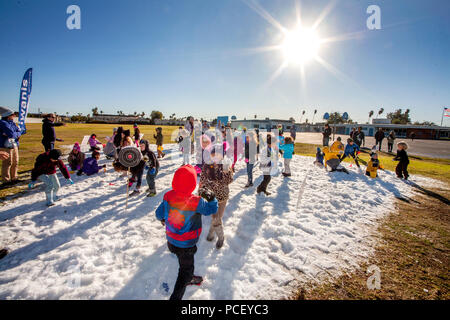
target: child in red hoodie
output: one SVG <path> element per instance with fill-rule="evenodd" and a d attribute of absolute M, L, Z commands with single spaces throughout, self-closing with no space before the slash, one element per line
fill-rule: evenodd
<path fill-rule="evenodd" d="M 166 228 L 166 235 L 169 250 L 177 256 L 179 263 L 179 271 L 174 290 L 169 300 L 181 300 L 184 294 L 187 285 L 202 283 L 202 277 L 194 276 L 194 255 L 197 250 L 196 244 L 200 236 L 202 229 L 202 220 L 201 215 L 210 215 L 216 213 L 218 209 L 218 203 L 211 191 L 209 194 L 203 195 L 208 201 L 199 196 L 191 194 L 196 189 L 197 179 L 197 174 L 195 168 L 190 165 L 186 165 L 179 168 L 175 173 L 172 182 L 172 190 L 168 191 L 163 197 L 163 201 L 156 210 L 156 218 L 161 221 Z"/>
<path fill-rule="evenodd" d="M 72 184 L 74 183 L 71 179 L 69 171 L 60 158 L 61 156 L 61 151 L 57 149 L 53 149 L 38 156 L 36 159 L 35 165 L 31 173 L 31 182 L 29 185 L 30 189 L 34 187 L 35 183 L 38 178 L 44 183 L 45 187 L 45 191 L 47 203 L 46 202 L 47 206 L 53 206 L 55 201 L 59 200 L 57 193 L 60 187 L 60 184 L 57 176 L 56 175 L 56 167 L 58 166 L 60 171 L 67 180 Z"/>

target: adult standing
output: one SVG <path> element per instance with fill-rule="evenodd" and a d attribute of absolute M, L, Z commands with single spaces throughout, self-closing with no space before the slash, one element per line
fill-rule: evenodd
<path fill-rule="evenodd" d="M 42 131 L 43 136 L 42 143 L 44 147 L 46 152 L 50 150 L 53 150 L 55 145 L 55 141 L 59 141 L 61 142 L 64 140 L 56 138 L 55 130 L 54 127 L 61 126 L 65 126 L 65 124 L 63 123 L 55 122 L 56 118 L 55 114 L 51 113 L 52 114 L 47 114 L 43 120 Z"/>
<path fill-rule="evenodd" d="M 415 132 L 411 132 L 410 137 L 412 141 L 413 141 L 416 135 Z"/>
<path fill-rule="evenodd" d="M 379 147 L 379 151 L 381 151 L 382 143 L 382 142 L 385 137 L 384 130 L 383 132 L 382 128 L 379 128 L 375 135 L 376 145 L 380 146 Z"/>
<path fill-rule="evenodd" d="M 9 158 L 9 154 L 7 152 L 1 151 L 0 152 L 0 160 L 5 160 Z M 2 259 L 4 257 L 8 254 L 8 250 L 5 248 L 1 249 L 0 250 L 0 259 Z"/>
<path fill-rule="evenodd" d="M 362 132 L 362 127 L 358 127 L 358 130 L 354 133 L 354 137 L 353 139 L 356 145 L 357 143 L 358 147 L 361 147 L 361 145 L 365 146 L 365 135 L 363 131 Z"/>
<path fill-rule="evenodd" d="M 296 136 L 296 128 L 294 123 L 293 123 L 290 129 L 290 135 L 292 138 L 295 144 Z"/>
<path fill-rule="evenodd" d="M 185 129 L 189 131 L 190 135 L 191 143 L 191 154 L 195 153 L 194 152 L 194 142 L 193 138 L 194 132 L 194 118 L 191 116 L 189 116 L 185 125 Z"/>
<path fill-rule="evenodd" d="M 352 140 L 355 140 L 355 134 L 357 133 L 356 128 L 357 127 L 353 127 L 352 130 L 349 135 Z"/>
<path fill-rule="evenodd" d="M 392 129 L 389 134 L 387 138 L 388 146 L 388 152 L 391 153 L 392 153 L 394 142 L 396 138 L 394 131 Z"/>
<path fill-rule="evenodd" d="M 329 125 L 330 124 L 325 124 L 325 125 L 324 129 L 322 133 L 323 137 L 323 146 L 329 146 L 329 141 L 331 133 L 331 129 Z"/>
<path fill-rule="evenodd" d="M 13 121 L 15 116 L 14 112 L 8 108 L 0 107 L 1 116 L 0 125 L 0 149 L 3 153 L 7 153 L 8 157 L 2 157 L 2 181 L 6 184 L 12 184 L 18 182 L 18 174 L 19 153 L 18 149 L 19 145 L 19 139 L 22 134 L 21 130 L 18 127 Z"/>

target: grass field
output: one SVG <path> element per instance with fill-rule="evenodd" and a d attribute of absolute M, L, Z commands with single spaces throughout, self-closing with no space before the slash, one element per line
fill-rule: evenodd
<path fill-rule="evenodd" d="M 450 176 L 450 159 L 438 159 L 410 156 L 411 163 L 408 169 L 411 175 L 421 175 L 437 179 L 446 183 L 446 187 L 428 192 L 418 189 L 416 196 L 407 203 L 399 200 L 395 210 L 380 222 L 380 226 L 376 235 L 377 244 L 374 255 L 357 269 L 318 286 L 313 283 L 304 285 L 293 298 L 298 299 L 450 299 L 449 272 L 449 242 L 450 232 L 449 215 L 450 211 L 448 201 L 445 197 L 449 190 Z M 27 124 L 28 133 L 21 138 L 19 170 L 23 179 L 29 179 L 29 171 L 33 166 L 36 156 L 44 151 L 41 141 L 42 137 L 40 124 Z M 57 142 L 56 147 L 80 142 L 83 136 L 96 133 L 99 140 L 104 142 L 106 136 L 110 136 L 115 125 L 99 124 L 67 124 L 66 126 L 55 128 L 57 137 L 63 139 L 63 142 Z M 368 290 L 366 283 L 367 278 L 366 269 L 373 263 L 381 268 L 382 282 L 381 290 Z M 296 155 L 315 156 L 318 145 L 295 143 L 295 151 Z M 26 184 L 0 190 L 0 199 L 19 196 L 26 191 Z M 381 152 L 379 156 L 380 161 L 387 170 L 394 170 L 397 163 L 391 159 L 395 155 Z M 153 135 L 157 126 L 141 125 L 140 130 L 151 143 L 155 143 Z M 171 143 L 171 133 L 177 130 L 177 126 L 163 126 L 164 143 Z M 361 153 L 360 158 L 367 161 L 370 154 Z M 125 129 L 132 129 L 132 125 L 126 125 Z"/>
<path fill-rule="evenodd" d="M 435 188 L 431 190 L 417 190 L 414 197 L 406 201 L 397 200 L 396 208 L 380 222 L 377 232 L 372 236 L 376 243 L 374 254 L 357 269 L 349 272 L 345 270 L 343 275 L 318 285 L 312 282 L 302 285 L 297 294 L 292 298 L 303 300 L 354 300 L 381 299 L 408 300 L 412 299 L 441 300 L 450 300 L 450 272 L 448 267 L 450 263 L 450 208 L 448 199 L 444 197 L 449 192 L 448 188 Z M 367 271 L 370 265 L 376 265 L 380 270 L 381 285 L 379 289 L 369 289 L 367 285 L 368 275 Z"/>
<path fill-rule="evenodd" d="M 41 129 L 42 125 L 38 123 L 34 124 L 27 124 L 27 134 L 21 137 L 20 142 L 20 150 L 19 175 L 21 179 L 28 179 L 35 160 L 38 155 L 44 151 L 41 141 L 42 137 Z M 116 124 L 67 124 L 66 126 L 56 127 L 55 129 L 57 137 L 64 140 L 63 142 L 56 142 L 56 148 L 61 148 L 62 145 L 72 145 L 76 142 L 81 142 L 83 136 L 95 133 L 99 141 L 104 142 L 106 137 L 112 135 L 113 128 L 120 126 Z M 410 156 L 411 163 L 408 169 L 411 175 L 417 174 L 437 179 L 449 183 L 450 181 L 450 159 L 438 159 Z M 322 146 L 313 144 L 295 143 L 295 153 L 298 155 L 311 156 L 315 157 L 316 148 Z M 392 161 L 393 155 L 381 152 L 379 158 L 383 166 L 388 170 L 394 171 L 398 162 Z M 154 137 L 156 125 L 141 125 L 139 127 L 145 138 L 151 143 L 155 143 Z M 173 143 L 171 136 L 173 132 L 178 130 L 178 126 L 161 126 L 163 129 L 164 143 Z M 20 193 L 23 188 L 18 186 L 0 190 L 0 200 L 6 196 Z M 360 158 L 367 161 L 369 158 L 369 154 L 361 153 Z M 133 133 L 132 125 L 123 125 L 124 129 L 129 129 Z M 66 149 L 61 151 L 67 153 L 70 151 Z M 350 158 L 344 161 L 350 161 Z"/>
<path fill-rule="evenodd" d="M 96 134 L 99 141 L 106 143 L 105 138 L 112 135 L 113 128 L 120 125 L 108 124 L 68 124 L 65 126 L 55 127 L 56 137 L 65 141 L 61 142 L 56 142 L 56 148 L 60 147 L 63 145 L 72 145 L 76 142 L 80 143 L 85 135 Z M 25 172 L 31 170 L 33 167 L 35 158 L 41 153 L 45 151 L 41 142 L 42 138 L 42 124 L 27 124 L 27 134 L 23 135 L 20 140 L 20 150 L 19 154 L 20 160 L 19 172 Z M 156 125 L 141 125 L 139 128 L 145 139 L 149 140 L 150 143 L 155 143 L 154 137 Z M 164 142 L 166 143 L 170 143 L 171 134 L 174 130 L 178 130 L 178 126 L 160 126 L 163 128 Z M 132 135 L 134 131 L 132 125 L 123 125 L 124 129 L 130 129 Z"/>
<path fill-rule="evenodd" d="M 416 174 L 433 178 L 449 183 L 450 183 L 450 159 L 442 159 L 422 157 L 413 156 L 409 155 L 410 160 L 410 164 L 408 167 L 408 172 L 412 175 Z M 317 145 L 301 143 L 295 143 L 295 153 L 299 155 L 313 156 L 315 157 L 317 147 L 323 148 L 321 145 Z M 395 171 L 395 168 L 398 162 L 392 160 L 396 155 L 383 152 L 379 152 L 379 160 L 386 170 Z M 369 154 L 362 152 L 359 157 L 367 162 L 370 158 Z M 353 159 L 347 158 L 343 161 L 346 162 L 353 163 Z"/>

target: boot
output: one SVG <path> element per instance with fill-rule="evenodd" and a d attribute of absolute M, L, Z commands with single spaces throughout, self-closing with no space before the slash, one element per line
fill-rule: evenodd
<path fill-rule="evenodd" d="M 200 286 L 202 284 L 203 280 L 204 279 L 200 276 L 196 276 L 194 275 L 190 282 L 186 284 L 189 285 L 195 285 Z"/>
<path fill-rule="evenodd" d="M 218 239 L 216 243 L 216 248 L 219 249 L 223 246 L 224 242 L 224 236 L 223 225 L 217 225 L 219 226 L 215 226 L 215 230 L 218 237 Z"/>
<path fill-rule="evenodd" d="M 53 195 L 52 192 L 47 192 L 45 193 L 46 195 L 46 205 L 49 207 L 54 205 L 55 204 L 53 199 Z"/>
<path fill-rule="evenodd" d="M 211 226 L 208 233 L 206 240 L 209 241 L 213 241 L 215 236 L 215 228 L 212 226 Z"/>

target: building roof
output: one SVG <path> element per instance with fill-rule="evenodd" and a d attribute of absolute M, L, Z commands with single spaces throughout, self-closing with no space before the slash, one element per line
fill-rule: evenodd
<path fill-rule="evenodd" d="M 360 127 L 358 126 L 365 127 L 376 127 L 389 128 L 412 129 L 424 129 L 445 130 L 450 130 L 450 127 L 443 127 L 435 125 L 435 126 L 420 125 L 408 124 L 376 124 L 354 123 L 346 123 L 344 124 L 330 124 L 330 126 L 343 127 Z M 289 120 L 273 119 L 265 120 L 267 119 L 249 119 L 245 120 L 231 120 L 232 123 L 237 122 L 271 122 L 271 123 L 275 122 L 286 123 L 284 122 L 293 123 Z M 307 123 L 295 123 L 295 125 L 302 126 L 323 126 L 325 123 L 317 123 L 313 124 Z"/>

